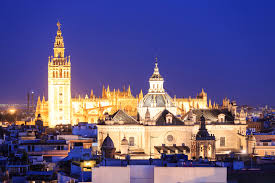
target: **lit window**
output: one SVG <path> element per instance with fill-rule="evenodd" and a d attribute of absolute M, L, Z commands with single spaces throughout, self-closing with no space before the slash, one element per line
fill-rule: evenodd
<path fill-rule="evenodd" d="M 224 147 L 225 145 L 225 137 L 220 137 L 220 147 Z"/>
<path fill-rule="evenodd" d="M 134 146 L 134 137 L 130 137 L 129 140 L 129 146 Z"/>

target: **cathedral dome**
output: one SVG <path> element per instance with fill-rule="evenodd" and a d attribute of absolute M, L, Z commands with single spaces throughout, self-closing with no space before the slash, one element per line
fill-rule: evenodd
<path fill-rule="evenodd" d="M 147 96 L 146 94 L 140 104 L 141 107 L 173 107 L 175 106 L 173 102 L 171 97 L 166 93 L 160 93 L 162 94 L 154 93 L 148 93 Z"/>
<path fill-rule="evenodd" d="M 159 114 L 165 109 L 166 109 L 173 114 L 176 115 L 177 109 L 173 100 L 165 91 L 164 87 L 163 86 L 164 80 L 162 76 L 160 75 L 157 61 L 157 57 L 156 59 L 155 66 L 153 74 L 150 78 L 149 81 L 149 88 L 148 92 L 140 101 L 138 105 L 138 109 L 137 109 L 140 116 L 141 121 L 145 120 L 146 122 L 151 121 L 150 125 L 153 125 L 156 118 L 158 114 Z"/>
<path fill-rule="evenodd" d="M 114 144 L 112 140 L 109 136 L 108 134 L 107 136 L 104 140 L 102 144 L 102 148 L 109 149 L 110 149 L 114 148 Z"/>

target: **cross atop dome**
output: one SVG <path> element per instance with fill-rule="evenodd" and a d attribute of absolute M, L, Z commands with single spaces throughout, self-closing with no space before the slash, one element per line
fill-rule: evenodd
<path fill-rule="evenodd" d="M 163 79 L 159 72 L 158 63 L 158 59 L 159 58 L 155 57 L 155 66 L 153 74 L 150 79 L 150 80 L 153 79 Z"/>

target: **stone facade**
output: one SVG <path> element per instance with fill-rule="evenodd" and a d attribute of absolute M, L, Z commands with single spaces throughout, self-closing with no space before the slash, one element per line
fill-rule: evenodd
<path fill-rule="evenodd" d="M 187 125 L 163 126 L 147 126 L 139 124 L 133 125 L 121 125 L 117 124 L 109 125 L 98 125 L 98 142 L 99 148 L 108 134 L 113 141 L 117 151 L 120 152 L 121 150 L 121 141 L 125 136 L 129 143 L 130 139 L 134 139 L 133 145 L 129 146 L 129 151 L 134 153 L 137 152 L 142 152 L 145 154 L 141 155 L 145 158 L 149 157 L 150 152 L 155 156 L 159 156 L 154 147 L 155 146 L 160 146 L 163 144 L 170 146 L 174 144 L 178 146 L 184 144 L 189 147 L 191 147 L 192 137 L 197 133 L 200 125 L 196 123 L 195 125 Z M 215 145 L 217 153 L 227 153 L 230 151 L 235 152 L 239 152 L 244 149 L 246 149 L 246 143 L 244 134 L 242 135 L 238 132 L 245 132 L 246 125 L 238 125 L 230 124 L 232 125 L 220 124 L 210 124 L 205 126 L 209 129 L 209 133 L 214 134 L 216 138 Z M 224 139 L 224 143 L 221 145 L 221 139 Z"/>

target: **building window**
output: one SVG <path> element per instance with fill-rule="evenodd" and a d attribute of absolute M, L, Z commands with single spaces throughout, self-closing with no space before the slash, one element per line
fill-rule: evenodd
<path fill-rule="evenodd" d="M 210 144 L 208 146 L 208 153 L 207 153 L 209 158 L 212 158 L 212 148 Z"/>
<path fill-rule="evenodd" d="M 218 115 L 218 121 L 221 122 L 225 122 L 225 114 L 222 114 L 222 113 Z"/>
<path fill-rule="evenodd" d="M 220 137 L 220 147 L 224 147 L 225 145 L 225 137 Z"/>
<path fill-rule="evenodd" d="M 129 140 L 129 146 L 134 146 L 134 137 L 130 137 Z"/>
<path fill-rule="evenodd" d="M 268 146 L 268 142 L 263 142 L 263 146 Z"/>
<path fill-rule="evenodd" d="M 199 153 L 200 157 L 204 158 L 204 149 L 203 145 L 200 145 L 200 152 Z"/>
<path fill-rule="evenodd" d="M 172 142 L 174 138 L 173 137 L 172 135 L 168 135 L 167 138 L 168 141 L 171 142 Z"/>
<path fill-rule="evenodd" d="M 167 124 L 172 123 L 172 119 L 173 117 L 171 113 L 168 113 L 166 116 L 166 123 L 169 123 Z"/>

